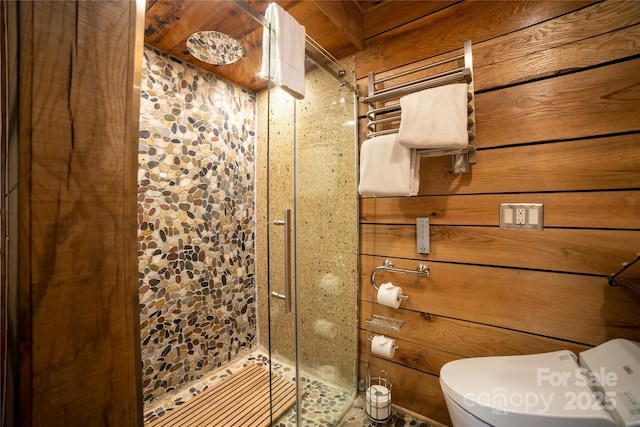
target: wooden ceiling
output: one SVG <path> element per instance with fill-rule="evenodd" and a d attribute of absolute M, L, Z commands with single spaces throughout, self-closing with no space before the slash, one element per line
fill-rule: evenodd
<path fill-rule="evenodd" d="M 266 82 L 257 76 L 262 60 L 262 26 L 253 18 L 239 7 L 236 1 L 207 0 L 148 0 L 145 21 L 145 44 L 179 59 L 215 73 L 244 87 L 257 91 L 265 86 Z M 388 0 L 373 1 L 359 0 L 337 1 L 315 0 L 275 0 L 278 4 L 286 10 L 299 22 L 305 26 L 307 34 L 338 59 L 362 50 L 364 37 L 363 32 L 363 16 Z M 244 48 L 244 56 L 238 62 L 227 65 L 211 65 L 198 60 L 189 53 L 186 47 L 186 41 L 193 32 L 215 30 L 229 35 L 237 39 Z M 260 0 L 243 0 L 244 5 L 249 7 L 262 17 L 270 1 Z M 317 55 L 314 59 L 322 61 L 321 56 Z"/>

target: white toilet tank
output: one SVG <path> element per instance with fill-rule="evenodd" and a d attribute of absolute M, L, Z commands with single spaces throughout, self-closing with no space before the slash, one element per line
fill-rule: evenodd
<path fill-rule="evenodd" d="M 454 427 L 471 427 L 488 425 L 510 427 L 592 427 L 640 426 L 640 348 L 640 344 L 625 340 L 613 340 L 582 353 L 580 359 L 584 366 L 579 365 L 574 354 L 566 350 L 542 354 L 472 358 L 453 361 L 444 365 L 440 374 L 440 381 Z M 589 377 L 589 371 L 593 371 L 595 375 Z M 598 378 L 603 380 L 596 384 Z"/>

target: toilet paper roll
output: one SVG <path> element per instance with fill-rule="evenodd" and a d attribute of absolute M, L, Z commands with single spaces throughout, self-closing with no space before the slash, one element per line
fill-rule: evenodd
<path fill-rule="evenodd" d="M 389 282 L 380 285 L 377 295 L 377 302 L 383 305 L 394 308 L 398 308 L 400 305 L 400 296 L 402 293 L 402 288 L 394 285 Z"/>
<path fill-rule="evenodd" d="M 381 385 L 374 385 L 367 388 L 365 397 L 366 403 L 366 413 L 373 419 L 379 421 L 384 421 L 388 419 L 391 414 L 391 393 L 389 389 Z"/>
<path fill-rule="evenodd" d="M 377 335 L 373 337 L 371 347 L 371 352 L 375 354 L 389 358 L 393 357 L 395 350 L 395 341 L 382 335 Z"/>

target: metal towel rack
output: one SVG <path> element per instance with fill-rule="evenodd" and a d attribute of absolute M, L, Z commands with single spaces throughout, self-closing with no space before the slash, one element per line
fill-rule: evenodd
<path fill-rule="evenodd" d="M 428 266 L 423 264 L 419 264 L 415 270 L 396 268 L 391 260 L 386 259 L 381 266 L 374 268 L 371 274 L 371 283 L 376 292 L 379 290 L 375 282 L 375 276 L 377 272 L 382 270 L 386 271 L 411 274 L 427 277 L 430 277 L 430 271 Z M 399 298 L 403 300 L 408 300 L 409 297 L 406 295 L 400 295 Z"/>
<path fill-rule="evenodd" d="M 609 285 L 614 286 L 618 286 L 615 280 L 618 276 L 632 266 L 639 261 L 640 261 L 640 252 L 636 253 L 636 259 L 630 262 L 625 262 L 622 264 L 622 268 L 617 272 L 609 276 L 608 281 L 609 281 Z"/>
<path fill-rule="evenodd" d="M 369 109 L 366 115 L 368 119 L 367 138 L 398 132 L 400 117 L 400 108 L 399 97 L 426 89 L 454 83 L 466 82 L 468 86 L 468 121 L 467 126 L 469 142 L 466 148 L 453 150 L 447 149 L 439 150 L 431 149 L 417 151 L 423 157 L 432 157 L 448 155 L 452 155 L 452 173 L 465 173 L 469 171 L 469 164 L 477 163 L 476 146 L 475 103 L 474 95 L 472 49 L 471 41 L 465 41 L 463 48 L 464 52 L 442 60 L 385 77 L 376 78 L 375 73 L 370 72 L 368 76 L 368 96 L 360 98 L 360 102 L 368 104 Z M 385 83 L 391 86 L 383 87 Z"/>

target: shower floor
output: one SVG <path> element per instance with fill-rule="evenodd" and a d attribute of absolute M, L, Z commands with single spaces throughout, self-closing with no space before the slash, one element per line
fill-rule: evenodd
<path fill-rule="evenodd" d="M 324 383 L 319 379 L 307 377 L 302 377 L 305 391 L 302 402 L 303 426 L 309 426 L 328 427 L 337 425 L 344 414 L 351 406 L 353 398 L 350 391 L 338 388 Z M 260 364 L 268 369 L 269 359 L 263 352 L 257 351 L 246 356 L 229 366 L 221 369 L 193 384 L 185 390 L 157 403 L 144 413 L 144 424 L 148 425 L 164 415 L 174 410 L 244 367 L 253 364 Z M 295 427 L 297 414 L 295 405 L 273 424 L 274 427 Z M 290 380 L 294 380 L 295 368 L 273 360 L 272 366 L 274 373 Z"/>
<path fill-rule="evenodd" d="M 271 426 L 271 416 L 268 408 L 273 407 L 274 417 L 283 415 L 296 401 L 296 388 L 295 383 L 280 376 L 271 376 L 268 370 L 256 364 L 250 364 L 184 404 L 177 410 L 169 412 L 151 423 L 150 427 L 188 427 L 197 426 L 218 427 L 222 426 L 267 427 Z"/>

